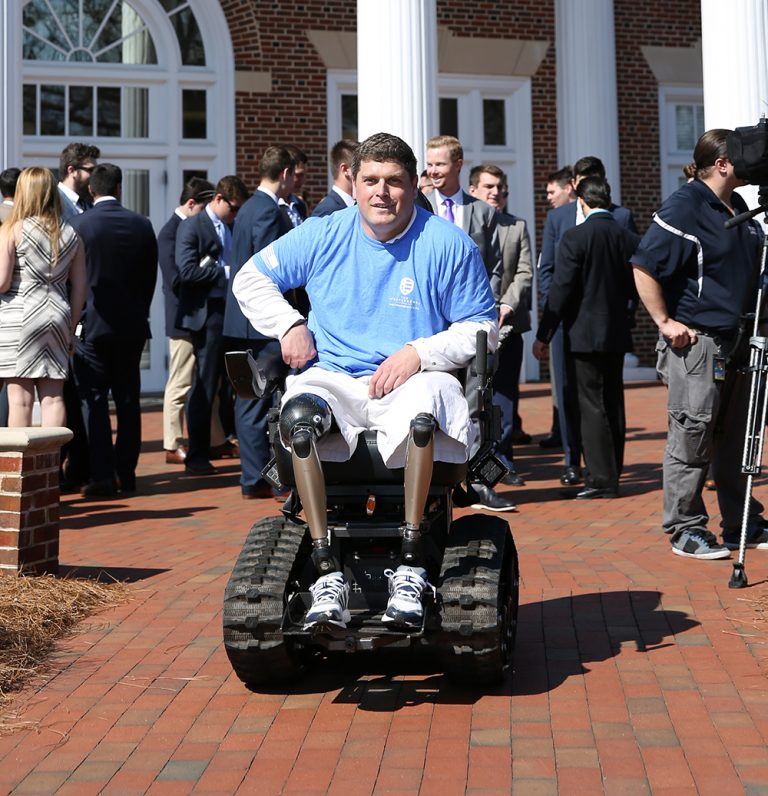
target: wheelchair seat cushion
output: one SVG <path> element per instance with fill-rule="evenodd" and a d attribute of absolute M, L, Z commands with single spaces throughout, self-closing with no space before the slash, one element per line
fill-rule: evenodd
<path fill-rule="evenodd" d="M 391 469 L 386 467 L 377 446 L 376 431 L 364 431 L 359 435 L 357 446 L 351 458 L 344 462 L 321 462 L 327 485 L 403 485 L 404 468 Z M 431 485 L 451 487 L 461 482 L 466 477 L 467 463 L 459 464 L 435 461 Z M 282 483 L 288 486 L 294 486 L 295 482 L 290 452 L 285 449 L 280 442 L 276 440 L 275 451 L 279 473 Z"/>

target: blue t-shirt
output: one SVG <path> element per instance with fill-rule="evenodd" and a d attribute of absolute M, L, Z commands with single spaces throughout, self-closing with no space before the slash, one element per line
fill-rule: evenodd
<path fill-rule="evenodd" d="M 646 232 L 631 261 L 653 276 L 661 285 L 668 312 L 675 320 L 701 329 L 731 333 L 736 329 L 756 284 L 762 234 L 759 223 L 751 220 L 726 231 L 724 223 L 732 214 L 706 184 L 697 179 L 682 186 L 664 202 Z M 735 192 L 732 196 L 732 205 L 737 214 L 747 209 L 743 199 Z"/>
<path fill-rule="evenodd" d="M 453 322 L 495 320 L 496 310 L 486 272 L 477 246 L 459 228 L 418 207 L 412 224 L 404 235 L 392 243 L 380 243 L 363 232 L 357 206 L 320 218 L 311 218 L 252 257 L 255 268 L 275 282 L 281 292 L 305 285 L 312 306 L 307 325 L 314 335 L 319 366 L 357 376 L 373 374 L 381 362 L 411 341 L 445 331 Z"/>

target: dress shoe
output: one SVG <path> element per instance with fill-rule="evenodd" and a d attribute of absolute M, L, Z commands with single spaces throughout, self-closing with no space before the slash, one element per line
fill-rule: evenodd
<path fill-rule="evenodd" d="M 575 485 L 581 483 L 582 478 L 580 468 L 571 466 L 567 466 L 560 478 L 561 484 L 569 486 Z"/>
<path fill-rule="evenodd" d="M 213 459 L 239 458 L 240 454 L 239 447 L 237 443 L 229 439 L 220 445 L 211 447 L 210 452 L 210 458 Z"/>
<path fill-rule="evenodd" d="M 482 509 L 497 512 L 517 512 L 517 505 L 512 501 L 498 494 L 493 490 L 479 483 L 476 483 L 471 485 L 476 497 L 475 502 L 471 504 L 472 508 Z"/>
<path fill-rule="evenodd" d="M 209 461 L 203 460 L 188 461 L 188 459 L 185 463 L 185 472 L 194 475 L 212 475 L 217 473 L 217 471 Z"/>
<path fill-rule="evenodd" d="M 246 500 L 269 499 L 274 497 L 272 487 L 265 483 L 262 483 L 242 490 L 242 498 Z"/>
<path fill-rule="evenodd" d="M 118 476 L 117 481 L 117 485 L 119 492 L 123 495 L 132 495 L 136 493 L 137 489 L 135 475 L 129 475 L 125 476 Z"/>
<path fill-rule="evenodd" d="M 560 436 L 550 434 L 542 439 L 538 442 L 540 448 L 547 449 L 562 449 L 562 441 Z"/>
<path fill-rule="evenodd" d="M 167 464 L 176 464 L 180 465 L 184 464 L 187 454 L 187 450 L 182 444 L 174 450 L 165 450 L 165 460 Z"/>
<path fill-rule="evenodd" d="M 605 499 L 611 499 L 619 497 L 617 488 L 608 488 L 586 487 L 580 491 L 575 495 L 575 499 L 580 500 Z"/>
<path fill-rule="evenodd" d="M 91 481 L 82 488 L 81 492 L 82 496 L 87 498 L 92 497 L 113 497 L 117 495 L 117 489 L 114 480 L 106 479 L 98 481 Z"/>
<path fill-rule="evenodd" d="M 501 484 L 502 483 L 508 486 L 524 486 L 525 482 L 523 478 L 512 468 L 501 480 Z"/>
<path fill-rule="evenodd" d="M 532 436 L 521 429 L 512 432 L 511 441 L 516 444 L 525 445 L 531 444 L 532 440 Z"/>

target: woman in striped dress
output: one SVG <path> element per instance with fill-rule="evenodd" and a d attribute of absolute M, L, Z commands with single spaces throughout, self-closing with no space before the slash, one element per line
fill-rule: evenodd
<path fill-rule="evenodd" d="M 31 426 L 35 388 L 40 400 L 43 426 L 66 426 L 63 392 L 75 331 L 85 302 L 86 292 L 85 256 L 82 242 L 72 227 L 61 220 L 61 206 L 56 183 L 51 172 L 46 168 L 30 167 L 22 171 L 17 184 L 12 215 L 0 228 L 0 377 L 8 386 L 9 426 Z"/>

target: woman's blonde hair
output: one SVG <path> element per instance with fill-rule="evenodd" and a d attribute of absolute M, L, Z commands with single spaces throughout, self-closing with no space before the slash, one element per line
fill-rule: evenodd
<path fill-rule="evenodd" d="M 31 217 L 37 217 L 48 235 L 53 253 L 54 263 L 57 261 L 61 231 L 61 204 L 56 180 L 50 170 L 46 168 L 33 166 L 23 169 L 20 174 L 15 191 L 11 216 L 6 223 L 10 229 L 18 222 Z"/>

